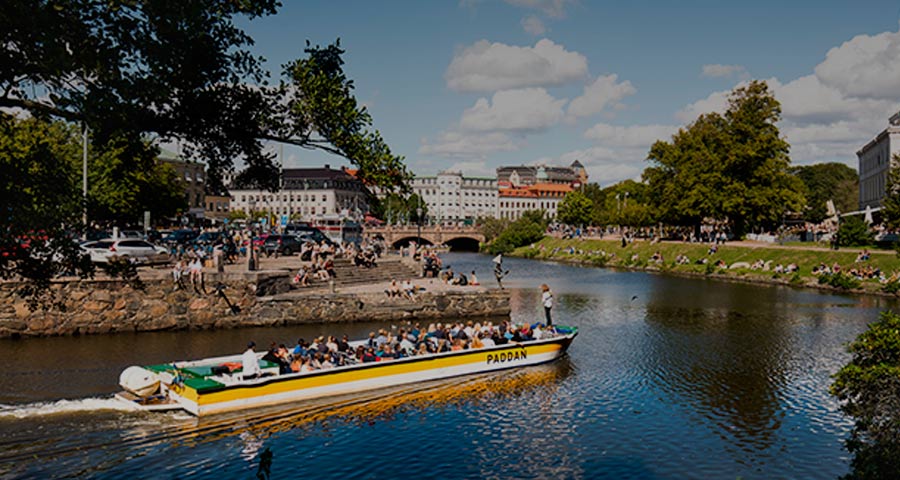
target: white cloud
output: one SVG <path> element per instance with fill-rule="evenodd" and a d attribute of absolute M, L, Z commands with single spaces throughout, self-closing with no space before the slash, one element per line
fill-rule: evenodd
<path fill-rule="evenodd" d="M 461 50 L 453 58 L 445 73 L 448 88 L 461 92 L 493 91 L 514 88 L 559 85 L 582 79 L 586 76 L 588 70 L 586 57 L 578 52 L 572 52 L 548 39 L 541 39 L 532 47 L 513 46 L 500 43 L 493 43 L 483 40 Z"/>
<path fill-rule="evenodd" d="M 671 136 L 678 131 L 678 127 L 670 125 L 643 125 L 621 126 L 599 123 L 590 128 L 584 133 L 584 137 L 604 146 L 612 147 L 637 148 L 647 152 L 654 142 L 659 140 L 669 141 Z"/>
<path fill-rule="evenodd" d="M 730 77 L 734 76 L 743 77 L 748 74 L 744 66 L 738 65 L 707 64 L 702 66 L 702 76 L 714 78 L 719 77 Z"/>
<path fill-rule="evenodd" d="M 571 101 L 568 110 L 568 114 L 574 117 L 585 117 L 598 113 L 608 106 L 617 106 L 619 101 L 625 97 L 636 93 L 636 90 L 630 82 L 626 80 L 617 84 L 618 78 L 616 74 L 598 77 L 593 83 L 584 87 L 583 94 Z"/>
<path fill-rule="evenodd" d="M 440 134 L 436 140 L 432 141 L 425 139 L 421 139 L 421 145 L 418 151 L 421 154 L 431 154 L 446 157 L 473 157 L 484 158 L 487 154 L 505 151 L 513 151 L 519 148 L 511 138 L 505 134 L 497 132 L 491 133 L 479 133 L 452 131 L 445 131 Z"/>
<path fill-rule="evenodd" d="M 536 10 L 540 11 L 548 16 L 555 18 L 560 18 L 565 16 L 565 9 L 567 5 L 575 2 L 575 0 L 504 0 L 509 4 L 514 6 Z"/>
<path fill-rule="evenodd" d="M 469 131 L 499 131 L 532 132 L 544 130 L 558 123 L 563 118 L 563 106 L 567 103 L 565 99 L 558 100 L 550 95 L 542 88 L 530 88 L 526 89 L 504 90 L 495 93 L 490 102 L 485 98 L 478 99 L 474 106 L 464 111 L 460 123 L 461 130 Z"/>
<path fill-rule="evenodd" d="M 521 19 L 521 24 L 524 30 L 531 35 L 538 36 L 542 35 L 546 32 L 546 28 L 544 24 L 541 19 L 534 15 L 530 15 Z"/>
<path fill-rule="evenodd" d="M 675 116 L 678 121 L 685 123 L 690 123 L 697 119 L 701 114 L 713 112 L 723 113 L 726 109 L 728 104 L 728 97 L 731 91 L 720 91 L 711 93 L 708 97 L 696 101 L 676 112 Z"/>
<path fill-rule="evenodd" d="M 445 170 L 462 172 L 466 176 L 496 177 L 496 169 L 488 166 L 485 161 L 460 161 L 450 166 Z"/>
<path fill-rule="evenodd" d="M 885 32 L 874 36 L 864 35 L 857 36 L 839 46 L 829 50 L 824 61 L 815 68 L 815 74 L 824 84 L 840 90 L 843 94 L 856 97 L 884 99 L 897 101 L 900 82 L 900 32 Z"/>

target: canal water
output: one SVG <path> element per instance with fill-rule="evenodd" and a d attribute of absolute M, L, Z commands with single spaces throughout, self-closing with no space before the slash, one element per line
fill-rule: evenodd
<path fill-rule="evenodd" d="M 579 327 L 580 333 L 566 357 L 554 363 L 527 369 L 429 383 L 199 419 L 183 413 L 148 414 L 122 411 L 111 397 L 120 371 L 127 366 L 241 352 L 247 341 L 294 343 L 297 338 L 332 332 L 358 338 L 382 324 L 349 324 L 203 332 L 184 332 L 0 341 L 0 478 L 206 478 L 219 480 L 257 478 L 264 451 L 271 453 L 271 478 L 805 478 L 835 478 L 847 472 L 849 458 L 842 446 L 851 426 L 828 393 L 831 375 L 848 359 L 843 347 L 884 309 L 897 307 L 885 299 L 833 295 L 801 290 L 580 267 L 508 258 L 503 265 L 511 271 L 504 284 L 511 291 L 514 320 L 531 322 L 542 315 L 539 285 L 547 282 L 555 293 L 554 321 Z M 494 284 L 489 256 L 446 253 L 443 260 L 456 271 L 476 271 L 482 284 Z"/>

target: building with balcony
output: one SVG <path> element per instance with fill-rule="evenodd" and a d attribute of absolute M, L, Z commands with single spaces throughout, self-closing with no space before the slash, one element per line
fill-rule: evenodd
<path fill-rule="evenodd" d="M 464 177 L 461 172 L 443 171 L 434 176 L 416 176 L 411 183 L 413 193 L 417 194 L 427 206 L 428 215 L 430 223 L 445 224 L 470 223 L 479 217 L 492 218 L 497 216 L 498 185 L 496 179 L 483 177 Z"/>
<path fill-rule="evenodd" d="M 323 217 L 342 216 L 350 218 L 361 219 L 368 209 L 368 191 L 360 180 L 345 168 L 333 169 L 327 164 L 322 168 L 300 168 L 282 169 L 282 188 L 276 192 L 234 185 L 229 189 L 230 197 L 230 207 L 232 211 L 240 210 L 249 214 L 266 212 L 277 217 L 286 215 L 293 220 L 312 221 Z"/>
<path fill-rule="evenodd" d="M 539 183 L 531 185 L 519 187 L 501 188 L 498 193 L 498 216 L 503 219 L 516 220 L 520 218 L 524 212 L 532 210 L 544 211 L 545 217 L 552 219 L 556 218 L 559 204 L 565 197 L 565 195 L 573 190 L 572 186 L 567 184 L 547 183 Z"/>

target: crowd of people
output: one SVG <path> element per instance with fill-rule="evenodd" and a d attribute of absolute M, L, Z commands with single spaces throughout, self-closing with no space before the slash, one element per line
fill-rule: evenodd
<path fill-rule="evenodd" d="M 447 352 L 477 349 L 512 343 L 551 338 L 557 334 L 555 328 L 541 323 L 517 325 L 507 321 L 495 325 L 489 321 L 484 323 L 470 321 L 451 323 L 433 323 L 423 329 L 418 322 L 401 328 L 381 329 L 369 333 L 368 338 L 361 342 L 350 342 L 347 335 L 340 336 L 319 336 L 310 341 L 300 338 L 293 348 L 280 344 L 272 343 L 262 359 L 277 365 L 281 374 L 308 372 L 364 363 L 380 362 Z M 255 342 L 250 342 L 243 356 L 243 378 L 253 378 L 261 373 L 254 351 Z"/>

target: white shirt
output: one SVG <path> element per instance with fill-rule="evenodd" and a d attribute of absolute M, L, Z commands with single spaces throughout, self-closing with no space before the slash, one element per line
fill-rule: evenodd
<path fill-rule="evenodd" d="M 553 304 L 553 299 L 552 295 L 550 291 L 545 291 L 542 295 L 542 302 L 544 307 L 547 308 L 552 308 Z"/>
<path fill-rule="evenodd" d="M 252 348 L 248 348 L 242 355 L 242 372 L 245 378 L 252 375 L 257 375 L 261 373 L 259 366 L 257 357 L 255 353 Z"/>

